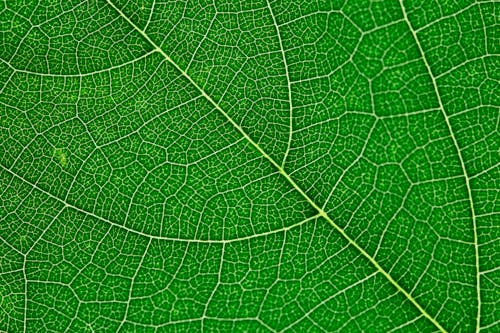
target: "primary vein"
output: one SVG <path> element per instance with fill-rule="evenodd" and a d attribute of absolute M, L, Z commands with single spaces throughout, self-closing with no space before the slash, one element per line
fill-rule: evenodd
<path fill-rule="evenodd" d="M 319 215 L 326 219 L 329 223 L 334 228 L 353 246 L 366 258 L 371 262 L 378 271 L 388 279 L 391 284 L 400 292 L 428 319 L 442 332 L 447 332 L 414 298 L 393 279 L 391 275 L 382 268 L 378 262 L 359 245 L 339 226 L 329 217 L 327 213 L 308 196 L 289 175 L 279 163 L 278 163 L 257 144 L 218 104 L 175 62 L 147 35 L 145 31 L 140 28 L 113 3 L 109 0 L 106 0 L 109 5 L 125 20 L 138 32 L 142 35 L 149 44 L 159 53 L 191 83 L 199 92 L 203 96 L 228 120 L 255 149 L 275 167 L 278 171 L 293 187 L 313 208 L 317 210 Z"/>

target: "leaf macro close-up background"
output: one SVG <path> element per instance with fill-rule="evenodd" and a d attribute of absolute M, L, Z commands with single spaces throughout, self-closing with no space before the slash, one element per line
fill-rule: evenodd
<path fill-rule="evenodd" d="M 500 332 L 500 3 L 496 1 L 436 0 L 222 0 L 87 0 L 5 0 L 0 3 L 0 332 Z"/>

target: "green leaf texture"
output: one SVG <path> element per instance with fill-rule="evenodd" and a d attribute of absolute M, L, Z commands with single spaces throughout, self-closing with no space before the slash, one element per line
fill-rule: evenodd
<path fill-rule="evenodd" d="M 500 3 L 496 1 L 436 0 L 240 0 L 153 0 L 25 1 L 3 0 L 0 11 L 0 332 L 158 332 L 498 332 L 500 328 Z"/>

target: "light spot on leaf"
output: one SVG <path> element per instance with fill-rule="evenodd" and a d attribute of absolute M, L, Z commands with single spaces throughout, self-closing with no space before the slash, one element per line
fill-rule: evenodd
<path fill-rule="evenodd" d="M 64 167 L 66 167 L 68 163 L 66 151 L 64 148 L 55 148 L 53 154 L 53 155 L 61 166 Z"/>

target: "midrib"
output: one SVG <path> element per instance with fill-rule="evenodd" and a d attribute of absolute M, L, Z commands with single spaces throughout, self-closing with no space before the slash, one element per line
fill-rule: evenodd
<path fill-rule="evenodd" d="M 430 321 L 442 332 L 447 332 L 413 297 L 394 280 L 390 274 L 386 272 L 374 258 L 369 254 L 348 235 L 346 234 L 344 230 L 333 221 L 324 210 L 311 199 L 297 184 L 284 169 L 251 138 L 218 104 L 175 62 L 141 29 L 114 4 L 110 0 L 106 0 L 109 5 L 138 32 L 142 35 L 153 48 L 159 53 L 189 81 L 199 92 L 203 96 L 231 123 L 252 146 L 278 170 L 278 171 L 311 206 L 318 211 L 318 214 L 324 218 L 353 246 L 366 258 L 370 261 L 379 272 L 386 277 L 391 284 L 400 292 Z"/>

